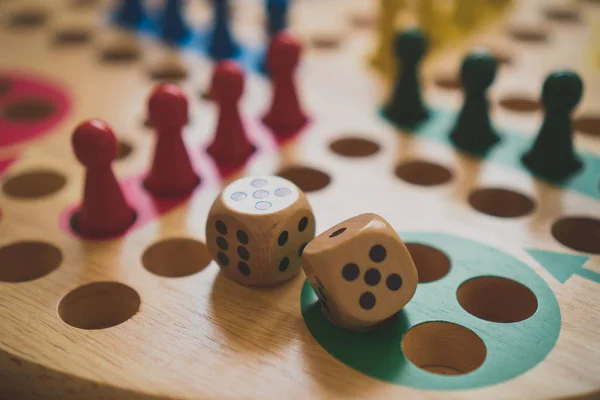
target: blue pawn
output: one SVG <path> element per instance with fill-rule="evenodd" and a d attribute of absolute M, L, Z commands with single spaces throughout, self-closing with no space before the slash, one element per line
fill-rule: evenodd
<path fill-rule="evenodd" d="M 164 40 L 171 43 L 179 43 L 186 39 L 190 35 L 190 30 L 187 26 L 182 16 L 182 0 L 167 0 L 160 23 L 161 34 Z"/>
<path fill-rule="evenodd" d="M 287 19 L 289 4 L 289 0 L 265 0 L 267 21 L 266 29 L 269 40 L 279 32 L 283 30 L 287 27 Z M 260 71 L 265 74 L 268 74 L 266 59 L 266 50 L 260 63 Z"/>
<path fill-rule="evenodd" d="M 143 8 L 140 0 L 121 0 L 120 6 L 116 12 L 115 16 L 115 20 L 118 24 L 131 27 L 136 27 L 143 21 L 145 17 Z"/>
<path fill-rule="evenodd" d="M 288 9 L 289 4 L 288 0 L 266 0 L 267 27 L 266 27 L 268 36 L 271 38 L 279 32 L 287 27 L 287 19 Z"/>
<path fill-rule="evenodd" d="M 209 55 L 216 60 L 220 60 L 235 57 L 239 51 L 239 47 L 233 40 L 229 25 L 229 15 L 230 13 L 228 0 L 213 0 L 214 8 L 214 24 L 211 36 L 209 48 Z"/>

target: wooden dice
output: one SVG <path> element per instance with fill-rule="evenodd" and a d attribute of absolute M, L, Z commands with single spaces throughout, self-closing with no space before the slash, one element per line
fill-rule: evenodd
<path fill-rule="evenodd" d="M 366 330 L 387 319 L 399 311 L 414 295 L 418 281 L 417 270 L 409 252 L 399 236 L 389 223 L 376 214 L 363 214 L 339 223 L 311 241 L 305 249 L 302 256 L 302 265 L 310 283 L 320 300 L 323 313 L 332 323 L 348 329 L 359 330 Z"/>
<path fill-rule="evenodd" d="M 301 270 L 301 255 L 305 247 L 315 236 L 315 219 L 305 195 L 298 187 L 288 180 L 274 176 L 246 177 L 238 179 L 227 186 L 216 199 L 210 210 L 206 227 L 207 246 L 211 254 L 226 276 L 244 285 L 272 285 L 294 278 Z"/>

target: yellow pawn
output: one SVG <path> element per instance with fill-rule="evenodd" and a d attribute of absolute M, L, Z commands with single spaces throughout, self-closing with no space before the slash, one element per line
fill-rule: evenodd
<path fill-rule="evenodd" d="M 394 56 L 393 47 L 394 40 L 397 29 L 396 22 L 398 16 L 404 4 L 404 0 L 380 0 L 380 17 L 378 27 L 379 31 L 377 48 L 371 60 L 372 65 L 386 76 L 393 74 L 395 70 L 396 61 Z"/>
<path fill-rule="evenodd" d="M 440 13 L 436 6 L 436 0 L 419 0 L 416 11 L 420 27 L 427 35 L 431 48 L 437 48 L 441 46 L 444 38 L 444 28 L 443 23 L 440 17 Z"/>
<path fill-rule="evenodd" d="M 459 31 L 463 32 L 467 32 L 475 28 L 478 22 L 483 16 L 480 8 L 481 4 L 480 0 L 455 0 L 454 15 L 454 21 Z"/>

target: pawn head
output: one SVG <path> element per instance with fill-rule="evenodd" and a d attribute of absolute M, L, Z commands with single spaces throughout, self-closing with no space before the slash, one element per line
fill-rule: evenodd
<path fill-rule="evenodd" d="M 495 78 L 497 70 L 497 61 L 494 55 L 488 51 L 483 49 L 478 49 L 469 53 L 462 62 L 460 74 L 463 87 L 468 90 L 479 90 L 483 91 L 490 87 Z"/>
<path fill-rule="evenodd" d="M 216 64 L 212 79 L 210 91 L 212 97 L 218 102 L 236 102 L 241 98 L 244 88 L 244 74 L 240 67 L 234 62 L 230 60 L 225 60 Z"/>
<path fill-rule="evenodd" d="M 428 48 L 428 41 L 426 35 L 422 30 L 415 28 L 398 32 L 394 45 L 394 49 L 396 56 L 406 63 L 417 63 L 425 54 Z"/>
<path fill-rule="evenodd" d="M 568 112 L 572 111 L 579 102 L 582 96 L 583 90 L 583 84 L 579 75 L 572 71 L 557 71 L 549 75 L 545 80 L 542 91 L 542 102 L 546 109 L 558 110 Z"/>
<path fill-rule="evenodd" d="M 108 165 L 116 158 L 118 146 L 115 135 L 109 125 L 100 120 L 89 120 L 80 124 L 75 130 L 72 136 L 72 146 L 75 154 L 80 163 L 87 167 L 96 166 Z"/>
<path fill-rule="evenodd" d="M 173 127 L 173 133 L 188 123 L 188 101 L 186 96 L 179 86 L 172 84 L 158 84 L 152 91 L 148 104 L 148 116 L 153 126 L 160 129 L 161 127 L 168 128 Z"/>
<path fill-rule="evenodd" d="M 291 71 L 298 65 L 302 49 L 302 46 L 299 40 L 292 35 L 286 32 L 281 32 L 272 39 L 268 50 L 267 61 L 267 65 L 270 72 L 287 71 Z"/>

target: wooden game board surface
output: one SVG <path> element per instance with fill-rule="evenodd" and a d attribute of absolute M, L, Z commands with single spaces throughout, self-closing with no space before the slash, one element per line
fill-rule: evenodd
<path fill-rule="evenodd" d="M 529 267 L 543 287 L 551 288 L 560 310 L 560 335 L 548 355 L 534 367 L 501 383 L 470 389 L 438 390 L 394 384 L 367 376 L 330 355 L 307 329 L 300 302 L 305 275 L 273 288 L 245 288 L 223 277 L 204 246 L 207 211 L 222 187 L 214 165 L 202 153 L 212 135 L 216 119 L 215 105 L 202 99 L 213 65 L 190 48 L 181 53 L 164 47 L 148 36 L 138 39 L 104 24 L 96 6 L 73 8 L 58 0 L 42 4 L 49 12 L 44 26 L 28 29 L 6 25 L 13 11 L 27 8 L 17 1 L 0 2 L 1 47 L 0 70 L 29 72 L 67 90 L 73 107 L 66 119 L 45 136 L 23 147 L 0 149 L 0 155 L 20 155 L 2 182 L 31 170 L 50 172 L 66 179 L 45 190 L 52 195 L 26 199 L 0 193 L 0 264 L 29 256 L 31 269 L 0 283 L 0 394 L 17 390 L 31 397 L 87 398 L 331 398 L 346 397 L 438 399 L 535 398 L 598 398 L 600 387 L 600 292 L 594 279 L 575 274 L 562 284 L 528 254 L 526 248 L 589 256 L 585 269 L 600 274 L 599 254 L 575 252 L 554 239 L 551 226 L 561 217 L 583 215 L 600 219 L 598 198 L 537 181 L 521 170 L 459 154 L 445 143 L 399 133 L 378 114 L 388 89 L 365 62 L 373 47 L 374 31 L 342 24 L 341 47 L 329 49 L 308 48 L 299 75 L 299 85 L 313 122 L 297 141 L 279 151 L 259 121 L 270 99 L 268 80 L 249 72 L 241 108 L 252 137 L 260 149 L 243 174 L 271 174 L 282 171 L 306 189 L 320 233 L 343 219 L 365 212 L 378 213 L 409 238 L 424 232 L 454 235 L 490 246 Z M 114 241 L 83 241 L 61 227 L 60 216 L 80 200 L 83 172 L 69 148 L 72 129 L 82 119 L 100 117 L 112 125 L 122 143 L 123 158 L 114 164 L 117 176 L 124 180 L 142 175 L 148 166 L 153 144 L 151 130 L 144 126 L 146 97 L 154 83 L 151 76 L 174 70 L 187 77 L 180 82 L 190 99 L 191 120 L 185 135 L 190 151 L 194 151 L 203 182 L 190 200 Z M 511 97 L 533 109 L 538 95 L 545 75 L 558 66 L 575 68 L 583 76 L 586 88 L 577 115 L 600 116 L 600 76 L 583 49 L 591 42 L 592 21 L 599 21 L 599 6 L 578 2 L 584 22 L 575 25 L 548 22 L 540 11 L 545 1 L 520 2 L 501 24 L 490 25 L 489 32 L 436 54 L 424 69 L 427 103 L 446 110 L 456 110 L 461 100 L 460 92 L 435 86 L 436 77 L 454 74 L 465 48 L 483 42 L 499 46 L 511 62 L 502 67 L 492 92 L 494 120 L 499 129 L 534 136 L 541 119 L 541 111 L 517 113 L 499 105 Z M 475 188 L 506 188 L 526 195 L 526 201 L 513 212 L 499 205 L 499 212 L 519 214 L 529 198 L 535 206 L 526 216 L 504 219 L 476 212 L 467 200 Z M 262 42 L 258 2 L 236 2 L 236 33 L 257 46 Z M 549 39 L 540 43 L 518 43 L 505 35 L 506 25 L 517 17 L 543 24 Z M 351 16 L 354 7 L 371 7 L 366 3 L 328 2 L 329 14 L 311 1 L 298 1 L 294 15 Z M 68 45 L 56 46 L 53 32 L 74 26 L 90 33 Z M 599 156 L 600 142 L 597 136 L 576 134 L 577 147 Z M 292 28 L 307 39 L 324 25 L 297 17 Z M 194 1 L 192 19 L 201 25 L 210 18 L 203 3 Z M 134 58 L 129 64 L 106 61 L 107 47 Z M 361 140 L 333 145 L 334 151 L 366 157 L 344 157 L 331 150 L 329 144 L 350 136 Z M 35 177 L 16 187 L 29 194 L 40 183 Z M 470 348 L 464 359 L 481 359 L 481 348 Z M 7 244 L 34 241 L 16 250 L 6 251 Z M 92 315 L 80 311 L 87 301 L 97 311 Z M 405 181 L 428 182 L 441 185 L 423 186 Z M 497 341 L 518 339 L 497 336 Z"/>

